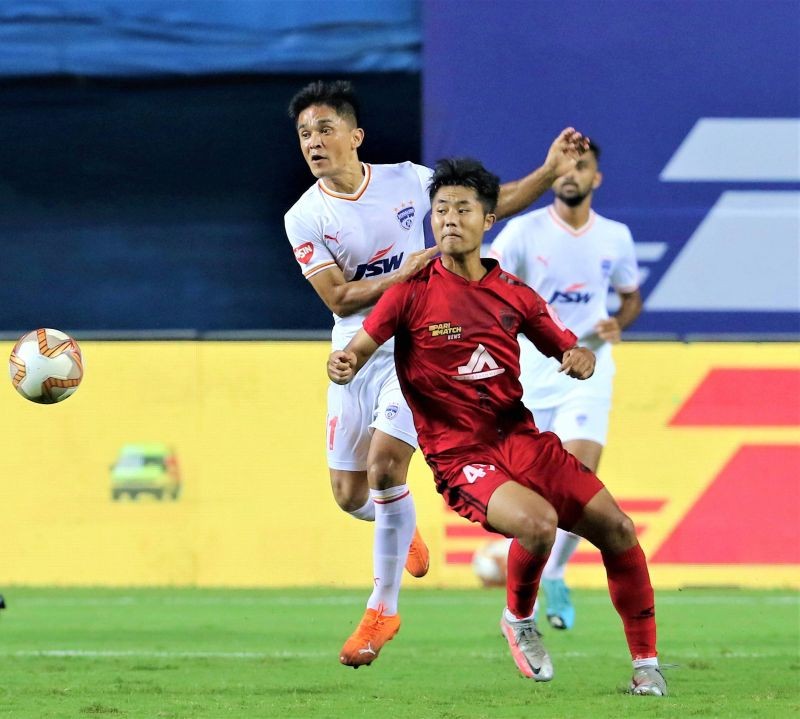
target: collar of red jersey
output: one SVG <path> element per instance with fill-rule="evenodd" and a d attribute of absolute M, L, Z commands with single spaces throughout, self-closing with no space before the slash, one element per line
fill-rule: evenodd
<path fill-rule="evenodd" d="M 452 272 L 443 266 L 441 255 L 434 262 L 434 270 L 445 279 L 463 284 L 482 284 L 499 274 L 501 270 L 498 261 L 492 258 L 482 257 L 481 262 L 488 272 L 479 280 L 475 281 L 468 280 Z"/>

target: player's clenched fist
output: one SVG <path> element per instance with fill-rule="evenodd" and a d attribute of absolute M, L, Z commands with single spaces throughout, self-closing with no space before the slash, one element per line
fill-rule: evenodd
<path fill-rule="evenodd" d="M 330 354 L 327 365 L 327 372 L 329 377 L 334 383 L 342 385 L 349 383 L 352 379 L 355 373 L 355 367 L 357 360 L 355 353 L 341 350 L 336 350 Z"/>
<path fill-rule="evenodd" d="M 591 377 L 594 371 L 595 363 L 595 354 L 590 350 L 583 347 L 575 347 L 566 351 L 562 358 L 562 363 L 559 372 L 564 372 L 571 377 L 582 380 Z"/>

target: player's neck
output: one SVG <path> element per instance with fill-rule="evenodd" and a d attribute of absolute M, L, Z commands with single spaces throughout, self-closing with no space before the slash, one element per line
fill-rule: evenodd
<path fill-rule="evenodd" d="M 575 229 L 581 228 L 589 221 L 591 210 L 591 202 L 588 196 L 579 205 L 572 207 L 568 205 L 557 197 L 554 202 L 554 208 L 556 213 L 561 220 Z"/>
<path fill-rule="evenodd" d="M 442 255 L 442 265 L 449 271 L 469 281 L 478 281 L 484 277 L 488 271 L 481 262 L 480 250 L 463 255 Z"/>
<path fill-rule="evenodd" d="M 349 195 L 355 193 L 364 181 L 365 170 L 360 160 L 356 157 L 353 161 L 349 163 L 334 174 L 320 179 L 326 188 L 336 193 Z"/>

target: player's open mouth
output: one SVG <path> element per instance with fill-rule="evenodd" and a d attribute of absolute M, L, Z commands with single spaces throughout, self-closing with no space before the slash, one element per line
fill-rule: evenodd
<path fill-rule="evenodd" d="M 311 161 L 313 162 L 317 162 L 322 161 L 326 159 L 328 159 L 323 156 L 319 155 L 312 155 L 311 157 Z"/>

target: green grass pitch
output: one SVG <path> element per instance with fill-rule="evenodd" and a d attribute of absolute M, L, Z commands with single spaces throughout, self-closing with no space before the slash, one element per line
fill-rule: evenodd
<path fill-rule="evenodd" d="M 632 697 L 625 693 L 631 670 L 620 622 L 603 591 L 576 591 L 577 626 L 568 633 L 545 629 L 545 641 L 555 663 L 555 680 L 545 685 L 520 678 L 497 626 L 505 594 L 500 590 L 405 590 L 401 599 L 402 629 L 373 665 L 356 670 L 338 665 L 338 649 L 360 617 L 367 592 L 332 590 L 54 589 L 6 588 L 7 609 L 0 616 L 0 717 L 31 719 L 102 716 L 140 718 L 340 718 L 365 717 L 453 719 L 512 718 L 598 719 L 628 717 L 794 717 L 800 709 L 800 605 L 796 592 L 705 589 L 657 592 L 661 662 L 678 666 L 666 672 L 671 694 L 668 698 Z"/>

